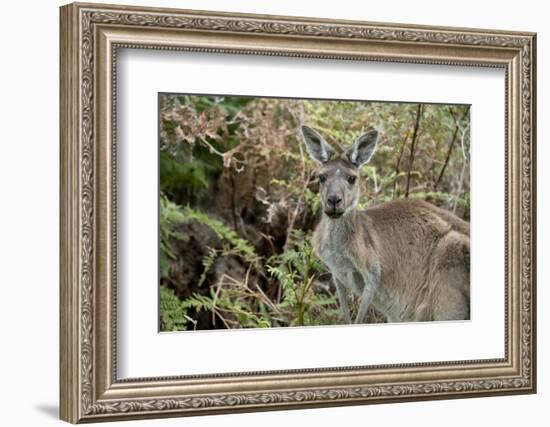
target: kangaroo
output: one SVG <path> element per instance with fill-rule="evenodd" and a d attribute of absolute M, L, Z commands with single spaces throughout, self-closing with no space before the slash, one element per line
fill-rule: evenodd
<path fill-rule="evenodd" d="M 308 154 L 321 165 L 318 174 L 323 215 L 313 234 L 314 250 L 332 274 L 344 321 L 351 324 L 348 290 L 359 298 L 359 305 L 354 323 L 363 323 L 370 305 L 385 316 L 387 322 L 402 322 L 440 320 L 468 320 L 470 316 L 470 262 L 469 224 L 447 211 L 420 200 L 402 199 L 378 205 L 365 210 L 357 209 L 360 193 L 358 181 L 361 167 L 371 159 L 377 146 L 378 131 L 372 129 L 361 135 L 347 151 L 339 154 L 316 130 L 302 125 L 302 132 Z"/>

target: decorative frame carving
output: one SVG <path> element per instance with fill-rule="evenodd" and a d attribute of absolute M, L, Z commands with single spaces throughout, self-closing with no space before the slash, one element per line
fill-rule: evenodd
<path fill-rule="evenodd" d="M 535 33 L 526 33 L 268 16 L 87 4 L 73 4 L 61 7 L 61 30 L 60 133 L 61 137 L 60 344 L 61 419 L 76 422 L 356 404 L 508 394 L 533 393 L 536 388 L 535 293 L 536 202 L 535 167 Z M 506 69 L 506 207 L 506 338 L 504 359 L 360 367 L 263 372 L 185 377 L 116 380 L 116 233 L 113 228 L 116 219 L 115 154 L 116 51 L 118 47 L 161 49 L 341 59 L 497 67 Z"/>

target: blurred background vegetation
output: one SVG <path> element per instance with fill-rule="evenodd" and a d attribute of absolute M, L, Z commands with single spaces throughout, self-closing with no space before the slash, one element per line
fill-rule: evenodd
<path fill-rule="evenodd" d="M 404 197 L 421 198 L 446 209 L 469 221 L 470 203 L 469 152 L 469 106 L 457 105 L 283 99 L 230 96 L 194 96 L 162 94 L 160 100 L 160 331 L 167 331 L 342 324 L 342 320 L 330 275 L 311 250 L 310 237 L 321 213 L 315 164 L 305 152 L 299 130 L 301 123 L 317 128 L 333 146 L 345 149 L 370 126 L 380 131 L 378 149 L 370 163 L 363 167 L 361 208 Z M 383 317 L 371 310 L 368 322 L 385 322 Z"/>

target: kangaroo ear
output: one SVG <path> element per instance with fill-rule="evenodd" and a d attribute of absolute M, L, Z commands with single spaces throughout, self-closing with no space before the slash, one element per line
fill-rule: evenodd
<path fill-rule="evenodd" d="M 356 167 L 360 167 L 369 161 L 376 150 L 378 134 L 376 130 L 373 129 L 368 131 L 362 135 L 358 138 L 350 149 L 346 153 L 349 159 Z"/>
<path fill-rule="evenodd" d="M 330 160 L 331 157 L 335 154 L 335 150 L 325 141 L 317 131 L 307 126 L 303 126 L 301 128 L 307 150 L 312 158 L 320 163 L 324 163 Z"/>

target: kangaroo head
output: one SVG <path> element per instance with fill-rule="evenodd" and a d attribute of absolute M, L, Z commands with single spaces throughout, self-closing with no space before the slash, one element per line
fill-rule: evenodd
<path fill-rule="evenodd" d="M 302 126 L 302 132 L 307 150 L 312 158 L 321 164 L 318 174 L 321 198 L 324 214 L 333 219 L 338 218 L 354 209 L 359 201 L 360 187 L 357 181 L 360 174 L 360 167 L 370 160 L 376 148 L 378 134 L 377 130 L 370 130 L 360 136 L 346 152 L 340 154 L 329 144 L 323 138 L 317 131 L 307 126 Z"/>

